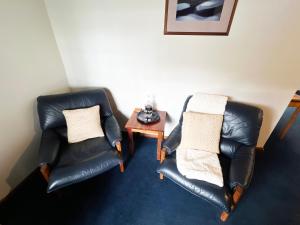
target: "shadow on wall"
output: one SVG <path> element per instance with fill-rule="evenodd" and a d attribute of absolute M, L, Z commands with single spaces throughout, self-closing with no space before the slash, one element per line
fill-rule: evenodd
<path fill-rule="evenodd" d="M 260 133 L 266 134 L 270 133 L 271 135 L 272 127 L 271 125 L 275 118 L 274 117 L 272 108 L 268 107 L 267 106 L 258 104 L 257 107 L 263 110 L 263 126 L 261 128 Z M 258 143 L 257 147 L 260 148 L 264 148 L 265 143 L 261 144 Z"/>
<path fill-rule="evenodd" d="M 125 125 L 128 120 L 128 119 L 123 113 L 118 110 L 116 103 L 114 100 L 114 98 L 111 92 L 108 88 L 104 87 L 78 87 L 76 88 L 72 88 L 72 92 L 75 92 L 85 90 L 89 90 L 102 88 L 105 89 L 108 98 L 113 112 L 116 117 L 117 121 L 118 121 L 120 126 L 122 130 L 125 130 Z"/>
<path fill-rule="evenodd" d="M 36 133 L 28 147 L 24 150 L 23 149 L 23 153 L 19 158 L 11 170 L 6 180 L 9 186 L 13 189 L 23 180 L 33 171 L 38 167 L 38 152 L 40 141 L 40 134 Z"/>
<path fill-rule="evenodd" d="M 34 132 L 33 137 L 29 145 L 22 151 L 22 155 L 19 157 L 9 173 L 8 177 L 6 179 L 7 184 L 13 189 L 21 182 L 33 171 L 37 168 L 38 168 L 38 154 L 40 142 L 41 135 L 41 131 L 39 123 L 39 120 L 37 112 L 37 103 L 36 99 L 39 96 L 35 96 L 37 97 L 32 100 L 32 118 L 34 118 Z M 68 88 L 58 88 L 60 89 L 46 91 L 40 94 L 46 95 L 53 94 L 57 94 L 66 92 L 66 90 L 71 90 Z"/>
<path fill-rule="evenodd" d="M 36 101 L 34 101 L 33 105 L 33 109 L 34 127 L 35 133 L 30 143 L 27 147 L 27 148 L 22 151 L 23 153 L 16 162 L 14 166 L 12 168 L 6 180 L 9 186 L 13 189 L 33 171 L 38 167 L 38 152 L 40 141 L 41 136 L 41 132 L 39 126 L 39 122 L 36 109 L 37 105 Z"/>
<path fill-rule="evenodd" d="M 74 92 L 84 90 L 89 90 L 94 89 L 101 88 L 105 89 L 106 92 L 112 108 L 112 110 L 117 119 L 122 130 L 125 131 L 125 125 L 127 122 L 129 118 L 126 116 L 120 111 L 118 109 L 115 101 L 113 95 L 109 89 L 105 87 L 79 87 L 77 88 L 72 88 L 73 93 Z M 173 120 L 173 118 L 172 118 L 167 114 L 166 122 L 169 123 L 171 123 Z M 154 103 L 154 108 L 156 108 L 155 104 L 155 100 Z"/>

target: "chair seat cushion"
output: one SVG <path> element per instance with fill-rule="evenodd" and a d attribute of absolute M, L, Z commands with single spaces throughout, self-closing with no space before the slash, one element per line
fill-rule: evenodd
<path fill-rule="evenodd" d="M 223 211 L 230 212 L 231 202 L 231 193 L 229 188 L 226 184 L 222 187 L 203 181 L 193 179 L 189 179 L 179 173 L 176 164 L 176 154 L 172 154 L 172 155 L 167 157 L 157 170 L 158 173 L 162 173 L 163 175 L 182 187 L 191 193 L 207 201 L 215 206 L 219 208 Z M 225 170 L 222 175 L 226 176 L 227 172 Z M 222 167 L 225 163 L 221 161 Z M 226 180 L 225 176 L 223 180 Z"/>
<path fill-rule="evenodd" d="M 121 159 L 119 158 L 116 150 L 110 146 L 105 137 L 101 137 L 97 138 L 91 139 L 77 143 L 69 144 L 64 141 L 60 149 L 60 155 L 50 174 L 48 185 L 48 192 L 50 192 L 68 185 L 79 182 L 97 175 L 106 171 L 114 167 L 120 163 Z"/>

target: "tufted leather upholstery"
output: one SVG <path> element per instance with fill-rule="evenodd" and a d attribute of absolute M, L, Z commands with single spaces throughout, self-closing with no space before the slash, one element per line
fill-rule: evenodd
<path fill-rule="evenodd" d="M 38 112 L 40 121 L 40 125 L 43 130 L 64 126 L 66 125 L 65 119 L 62 113 L 63 110 L 68 109 L 86 108 L 97 105 L 100 105 L 101 110 L 101 116 L 100 114 L 102 120 L 112 115 L 112 111 L 107 97 L 104 89 L 95 89 L 97 90 L 81 91 L 82 92 L 68 93 L 55 95 L 41 96 L 37 98 L 38 104 Z"/>
<path fill-rule="evenodd" d="M 169 136 L 163 143 L 163 148 L 166 149 L 166 158 L 157 171 L 187 190 L 193 194 L 209 202 L 223 211 L 230 212 L 231 209 L 233 189 L 238 185 L 244 188 L 247 188 L 251 180 L 254 165 L 255 155 L 255 150 L 260 129 L 263 117 L 263 112 L 258 108 L 240 103 L 229 101 L 226 106 L 223 123 L 220 145 L 220 153 L 219 157 L 222 169 L 224 180 L 224 186 L 222 188 L 204 181 L 189 179 L 181 175 L 177 169 L 176 162 L 176 156 L 175 152 L 180 143 L 181 139 L 182 113 L 178 124 L 174 129 Z M 186 107 L 191 97 L 190 95 L 186 100 L 182 112 L 186 112 Z"/>
<path fill-rule="evenodd" d="M 51 171 L 49 178 L 47 191 L 50 192 L 58 189 L 87 179 L 102 173 L 114 167 L 122 162 L 115 149 L 116 142 L 122 140 L 120 128 L 116 119 L 113 114 L 107 97 L 104 89 L 98 89 L 85 91 L 55 95 L 43 96 L 38 97 L 38 111 L 41 129 L 43 130 L 39 152 L 39 165 L 42 166 L 46 164 L 50 167 Z M 62 111 L 66 109 L 87 108 L 96 105 L 100 105 L 100 112 L 102 127 L 106 137 L 95 138 L 72 144 L 67 143 L 67 132 L 66 123 Z"/>

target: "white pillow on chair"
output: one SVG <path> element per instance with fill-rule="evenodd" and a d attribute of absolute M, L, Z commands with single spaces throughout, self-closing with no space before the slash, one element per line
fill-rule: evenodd
<path fill-rule="evenodd" d="M 187 149 L 195 149 L 215 153 L 219 153 L 219 145 L 223 119 L 223 115 L 212 114 L 208 114 L 195 112 L 184 112 L 183 115 L 182 133 L 182 137 L 180 145 L 180 148 Z"/>
<path fill-rule="evenodd" d="M 68 141 L 70 143 L 74 143 L 97 137 L 103 137 L 105 136 L 101 126 L 100 115 L 100 107 L 101 106 L 98 105 L 88 108 L 68 110 L 63 110 L 63 114 L 66 120 Z"/>

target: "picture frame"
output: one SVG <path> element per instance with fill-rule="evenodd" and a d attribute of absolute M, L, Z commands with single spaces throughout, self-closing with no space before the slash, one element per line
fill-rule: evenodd
<path fill-rule="evenodd" d="M 165 10 L 164 33 L 166 35 L 228 35 L 229 33 L 238 0 L 165 0 Z"/>

